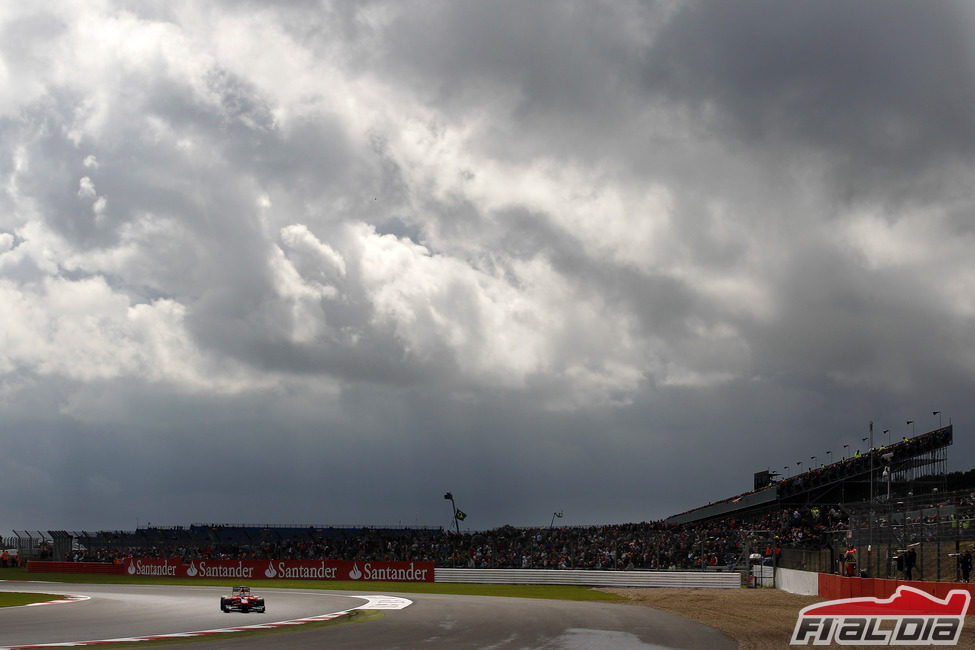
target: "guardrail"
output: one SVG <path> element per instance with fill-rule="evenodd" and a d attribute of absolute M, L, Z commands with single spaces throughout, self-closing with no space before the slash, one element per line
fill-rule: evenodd
<path fill-rule="evenodd" d="M 562 570 L 528 569 L 467 569 L 435 568 L 434 582 L 447 583 L 493 584 L 546 584 L 618 587 L 723 588 L 741 588 L 741 575 L 737 572 L 682 572 Z"/>

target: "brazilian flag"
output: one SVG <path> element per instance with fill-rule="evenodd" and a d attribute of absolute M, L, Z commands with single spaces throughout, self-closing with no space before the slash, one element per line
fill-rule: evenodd
<path fill-rule="evenodd" d="M 455 513 L 455 518 L 460 521 L 462 521 L 467 518 L 465 517 L 468 515 L 459 509 L 457 509 Z"/>

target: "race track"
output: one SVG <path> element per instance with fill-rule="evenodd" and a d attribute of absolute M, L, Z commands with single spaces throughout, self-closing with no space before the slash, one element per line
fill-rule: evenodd
<path fill-rule="evenodd" d="M 0 583 L 1 591 L 40 592 L 86 596 L 90 599 L 70 603 L 0 609 L 0 647 L 34 644 L 48 644 L 149 636 L 206 630 L 296 619 L 346 610 L 365 604 L 365 599 L 313 590 L 261 589 L 260 594 L 266 597 L 267 613 L 225 613 L 219 610 L 220 596 L 230 593 L 227 587 L 166 587 L 150 585 L 88 585 L 59 583 Z"/>
<path fill-rule="evenodd" d="M 405 609 L 388 611 L 381 620 L 312 630 L 296 628 L 290 633 L 273 636 L 275 648 L 339 647 L 346 648 L 414 648 L 419 646 L 453 648 L 600 648 L 623 650 L 642 648 L 704 648 L 711 650 L 737 647 L 733 640 L 716 631 L 674 615 L 644 607 L 623 604 L 444 595 L 399 594 L 414 603 Z M 374 592 L 331 592 L 316 590 L 259 589 L 266 598 L 268 611 L 264 614 L 223 613 L 219 609 L 219 596 L 229 591 L 222 587 L 131 585 L 93 585 L 46 583 L 0 583 L 0 591 L 30 591 L 89 596 L 88 601 L 33 607 L 0 608 L 0 647 L 100 640 L 190 632 L 311 617 L 358 607 Z M 210 637 L 193 648 L 267 648 L 268 637 L 224 639 Z"/>

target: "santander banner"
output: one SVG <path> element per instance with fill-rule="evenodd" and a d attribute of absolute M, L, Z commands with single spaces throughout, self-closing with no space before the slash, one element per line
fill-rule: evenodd
<path fill-rule="evenodd" d="M 192 578 L 230 578 L 243 580 L 258 579 L 293 579 L 361 581 L 434 582 L 434 562 L 341 561 L 323 560 L 274 560 L 242 561 L 201 559 L 185 564 L 178 560 L 164 559 L 130 558 L 123 563 L 123 572 L 129 575 Z"/>

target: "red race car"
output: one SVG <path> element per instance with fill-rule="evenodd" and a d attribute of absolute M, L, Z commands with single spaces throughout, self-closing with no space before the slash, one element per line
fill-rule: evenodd
<path fill-rule="evenodd" d="M 226 597 L 222 596 L 220 600 L 220 607 L 223 612 L 238 611 L 245 613 L 251 611 L 264 613 L 266 609 L 264 598 L 253 594 L 248 586 L 234 586 L 230 597 Z"/>

